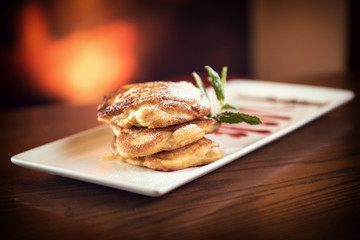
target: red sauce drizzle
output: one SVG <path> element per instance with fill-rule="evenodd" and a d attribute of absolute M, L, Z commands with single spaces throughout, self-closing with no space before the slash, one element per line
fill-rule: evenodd
<path fill-rule="evenodd" d="M 262 125 L 271 126 L 277 126 L 280 125 L 276 122 L 272 122 L 262 121 Z"/>
<path fill-rule="evenodd" d="M 277 119 L 282 120 L 291 120 L 291 117 L 287 116 L 274 115 L 258 114 L 257 115 L 258 117 L 263 118 Z"/>
<path fill-rule="evenodd" d="M 221 128 L 228 129 L 239 132 L 252 132 L 262 134 L 269 134 L 272 132 L 269 130 L 265 130 L 251 129 L 239 127 L 227 126 L 226 124 L 225 126 L 221 126 L 223 127 Z"/>

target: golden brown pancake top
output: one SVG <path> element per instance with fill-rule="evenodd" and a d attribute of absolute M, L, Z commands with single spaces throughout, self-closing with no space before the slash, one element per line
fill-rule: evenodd
<path fill-rule="evenodd" d="M 98 107 L 98 120 L 106 123 L 115 125 L 126 128 L 134 126 L 140 127 L 159 128 L 190 121 L 194 119 L 206 116 L 210 113 L 210 104 L 207 98 L 203 96 L 200 90 L 191 83 L 183 81 L 179 82 L 167 82 L 150 82 L 125 85 L 109 97 L 105 98 L 104 103 Z"/>

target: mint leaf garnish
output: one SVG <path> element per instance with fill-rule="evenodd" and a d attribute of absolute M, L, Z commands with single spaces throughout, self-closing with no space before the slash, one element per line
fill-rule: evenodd
<path fill-rule="evenodd" d="M 251 125 L 260 124 L 261 120 L 257 117 L 238 112 L 238 108 L 236 106 L 226 103 L 225 102 L 225 88 L 226 84 L 227 72 L 228 69 L 225 65 L 222 69 L 221 78 L 220 78 L 219 74 L 210 67 L 208 66 L 204 66 L 208 73 L 208 80 L 211 84 L 215 92 L 217 99 L 220 103 L 220 107 L 216 111 L 211 113 L 211 117 L 215 118 L 221 122 L 233 124 L 236 123 L 245 122 Z M 209 98 L 203 83 L 200 77 L 197 73 L 193 72 L 192 74 L 195 79 L 197 86 L 206 97 Z M 225 110 L 235 110 L 233 111 L 223 111 Z"/>
<path fill-rule="evenodd" d="M 232 124 L 238 123 L 245 122 L 251 125 L 261 124 L 261 120 L 258 117 L 245 114 L 244 113 L 236 112 L 225 111 L 218 114 L 216 116 L 217 119 L 222 122 Z"/>
<path fill-rule="evenodd" d="M 222 69 L 221 76 L 221 80 L 223 88 L 224 89 L 225 89 L 226 83 L 227 73 L 228 67 L 226 66 L 225 65 Z"/>
<path fill-rule="evenodd" d="M 223 105 L 221 110 L 237 110 L 239 109 L 235 106 L 230 104 L 225 104 Z"/>
<path fill-rule="evenodd" d="M 212 85 L 215 91 L 217 99 L 219 100 L 221 105 L 223 104 L 225 98 L 224 93 L 223 85 L 221 80 L 217 72 L 216 72 L 210 67 L 209 66 L 205 66 L 206 71 L 207 70 L 209 77 L 208 75 L 208 80 Z"/>
<path fill-rule="evenodd" d="M 196 82 L 198 88 L 200 89 L 204 96 L 207 96 L 205 97 L 209 98 L 205 87 L 199 75 L 195 72 L 192 73 L 192 74 Z"/>

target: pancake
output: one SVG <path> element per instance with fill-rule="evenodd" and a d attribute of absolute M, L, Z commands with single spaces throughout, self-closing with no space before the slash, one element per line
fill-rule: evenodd
<path fill-rule="evenodd" d="M 157 129 L 139 128 L 134 127 L 129 129 L 123 128 L 116 126 L 111 126 L 116 137 L 116 151 L 119 156 L 127 158 L 151 155 L 161 151 L 170 151 L 185 146 L 202 138 L 205 134 L 212 133 L 218 130 L 220 126 L 220 122 L 212 118 L 205 117 L 185 123 Z"/>
<path fill-rule="evenodd" d="M 222 154 L 218 144 L 209 139 L 203 138 L 195 142 L 180 148 L 170 151 L 165 151 L 154 154 L 149 156 L 133 158 L 125 158 L 120 156 L 115 152 L 113 153 L 115 158 L 119 159 L 119 160 L 130 164 L 149 168 L 154 170 L 165 171 L 165 172 L 178 170 L 190 167 L 201 166 L 215 161 L 222 158 Z"/>
<path fill-rule="evenodd" d="M 178 82 L 167 82 L 150 82 L 125 85 L 112 95 L 106 98 L 103 103 L 98 108 L 98 120 L 101 122 L 125 128 L 137 127 L 160 128 L 183 123 L 206 116 L 210 114 L 210 104 L 208 99 L 192 83 L 184 81 Z"/>

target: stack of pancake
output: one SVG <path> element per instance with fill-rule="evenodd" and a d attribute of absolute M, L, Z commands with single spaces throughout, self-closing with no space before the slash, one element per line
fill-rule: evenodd
<path fill-rule="evenodd" d="M 150 82 L 125 85 L 109 97 L 105 98 L 103 103 L 98 108 L 98 120 L 111 126 L 115 136 L 112 145 L 112 155 L 117 159 L 131 164 L 150 168 L 155 170 L 170 171 L 208 164 L 221 158 L 222 154 L 218 144 L 204 137 L 205 134 L 212 133 L 218 130 L 220 123 L 215 119 L 206 117 L 211 112 L 209 100 L 191 82 Z"/>

